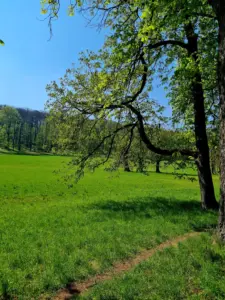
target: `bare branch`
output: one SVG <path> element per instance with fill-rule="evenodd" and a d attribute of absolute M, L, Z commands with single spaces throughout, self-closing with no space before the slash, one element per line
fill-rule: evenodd
<path fill-rule="evenodd" d="M 104 137 L 98 145 L 90 152 L 84 157 L 82 159 L 80 162 L 80 164 L 84 164 L 91 156 L 93 156 L 94 153 L 103 145 L 105 141 L 115 135 L 120 131 L 124 130 L 124 129 L 136 126 L 137 125 L 131 124 L 127 124 L 123 126 L 118 128 L 108 135 Z"/>
<path fill-rule="evenodd" d="M 126 98 L 131 100 L 124 101 L 120 104 L 125 105 L 126 105 L 135 101 L 138 97 L 143 91 L 145 87 L 147 82 L 148 70 L 148 66 L 144 58 L 144 54 L 142 51 L 139 58 L 141 62 L 144 67 L 142 76 L 141 80 L 141 84 L 139 89 L 135 94 L 131 96 L 127 96 Z"/>
<path fill-rule="evenodd" d="M 133 139 L 134 129 L 136 126 L 136 124 L 134 124 L 134 125 L 131 129 L 130 135 L 129 142 L 126 148 L 125 147 L 124 155 L 127 155 L 129 152 Z"/>

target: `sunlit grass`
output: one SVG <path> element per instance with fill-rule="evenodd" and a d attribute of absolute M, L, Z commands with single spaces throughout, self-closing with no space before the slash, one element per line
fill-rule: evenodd
<path fill-rule="evenodd" d="M 141 300 L 146 299 L 168 299 L 172 300 L 177 299 L 212 299 L 221 300 L 225 299 L 225 288 L 224 284 L 225 274 L 225 250 L 224 246 L 214 240 L 215 238 L 205 233 L 200 236 L 191 238 L 179 244 L 178 247 L 171 247 L 157 253 L 148 260 L 142 263 L 129 272 L 110 281 L 99 284 L 81 297 L 78 299 L 99 299 L 104 300 L 115 299 L 137 299 Z"/>
<path fill-rule="evenodd" d="M 170 238 L 190 231 L 210 228 L 216 224 L 217 218 L 215 213 L 202 211 L 200 207 L 198 181 L 192 182 L 182 179 L 174 179 L 174 175 L 149 173 L 148 176 L 135 173 L 108 173 L 101 169 L 92 174 L 88 173 L 78 184 L 69 189 L 66 184 L 58 180 L 61 174 L 55 174 L 54 170 L 63 170 L 62 163 L 70 160 L 65 157 L 39 156 L 0 155 L 0 196 L 1 200 L 0 221 L 0 294 L 16 296 L 20 299 L 37 299 L 42 294 L 51 294 L 70 281 L 81 280 L 110 268 L 113 262 L 133 256 L 144 248 L 150 248 Z M 218 190 L 218 178 L 214 179 Z"/>

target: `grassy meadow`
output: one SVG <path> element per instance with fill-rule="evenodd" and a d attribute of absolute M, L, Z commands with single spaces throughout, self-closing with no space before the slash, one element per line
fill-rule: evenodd
<path fill-rule="evenodd" d="M 134 172 L 128 173 L 121 172 L 109 173 L 101 169 L 92 174 L 88 172 L 78 184 L 64 183 L 56 170 L 64 170 L 63 166 L 70 160 L 66 157 L 46 156 L 11 155 L 1 154 L 0 159 L 0 199 L 1 203 L 0 218 L 0 299 L 30 299 L 51 298 L 57 290 L 69 282 L 82 280 L 111 268 L 113 263 L 134 256 L 143 249 L 149 249 L 167 240 L 191 231 L 206 231 L 199 236 L 181 243 L 178 247 L 166 249 L 126 274 L 107 282 L 98 285 L 79 298 L 86 299 L 225 299 L 225 287 L 223 283 L 225 278 L 225 248 L 216 241 L 211 232 L 217 222 L 217 214 L 211 211 L 205 212 L 200 209 L 198 181 L 193 182 L 183 179 L 177 179 L 167 170 L 160 175 L 150 171 L 148 176 Z M 215 188 L 218 196 L 218 178 L 215 177 Z"/>

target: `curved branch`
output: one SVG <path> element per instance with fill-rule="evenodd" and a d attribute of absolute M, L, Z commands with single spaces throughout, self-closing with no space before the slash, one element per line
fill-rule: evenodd
<path fill-rule="evenodd" d="M 198 152 L 197 151 L 193 151 L 186 149 L 172 149 L 170 150 L 166 149 L 162 149 L 153 145 L 147 135 L 145 131 L 143 119 L 143 117 L 139 110 L 138 110 L 134 107 L 132 105 L 128 104 L 129 105 L 126 105 L 136 116 L 138 120 L 138 128 L 140 136 L 142 140 L 145 144 L 147 148 L 153 152 L 158 154 L 160 155 L 171 156 L 176 153 L 180 153 L 181 155 L 190 156 L 196 158 L 197 158 L 198 154 Z"/>
<path fill-rule="evenodd" d="M 134 124 L 132 128 L 131 128 L 129 140 L 128 145 L 125 147 L 123 155 L 124 155 L 124 156 L 128 154 L 132 144 L 133 138 L 134 129 L 136 126 L 136 124 Z"/>
<path fill-rule="evenodd" d="M 127 101 L 124 101 L 120 104 L 125 105 L 126 105 L 135 101 L 138 97 L 143 91 L 147 82 L 148 65 L 147 64 L 144 58 L 144 53 L 142 52 L 139 58 L 141 62 L 144 67 L 144 68 L 141 81 L 141 85 L 139 89 L 135 94 L 131 96 L 129 96 L 125 97 L 131 99 Z"/>
<path fill-rule="evenodd" d="M 125 105 L 126 105 L 135 101 L 138 97 L 143 91 L 145 87 L 147 82 L 148 72 L 148 65 L 146 61 L 145 62 L 144 54 L 142 51 L 138 59 L 140 60 L 144 68 L 141 80 L 141 85 L 139 89 L 135 94 L 131 96 L 127 96 L 126 98 L 131 100 L 124 101 L 120 104 Z M 157 43 L 150 45 L 146 46 L 150 49 L 154 49 L 158 48 L 162 46 L 173 45 L 181 47 L 184 49 L 188 50 L 188 44 L 185 43 L 180 41 L 172 40 L 167 40 L 165 41 L 161 41 Z"/>
<path fill-rule="evenodd" d="M 106 140 L 114 136 L 120 131 L 125 129 L 128 128 L 132 127 L 133 128 L 137 125 L 132 123 L 131 124 L 127 124 L 123 126 L 118 128 L 108 135 L 104 137 L 103 138 L 101 141 L 94 149 L 81 159 L 80 164 L 86 163 L 84 162 L 88 160 L 88 158 L 89 158 L 101 147 Z"/>
<path fill-rule="evenodd" d="M 181 47 L 182 48 L 188 50 L 188 44 L 185 43 L 180 41 L 174 40 L 167 40 L 163 41 L 160 41 L 154 44 L 151 44 L 147 46 L 146 47 L 151 50 L 154 49 L 158 48 L 162 46 L 172 45 Z"/>

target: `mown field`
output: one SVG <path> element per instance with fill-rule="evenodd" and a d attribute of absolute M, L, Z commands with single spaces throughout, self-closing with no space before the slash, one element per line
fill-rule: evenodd
<path fill-rule="evenodd" d="M 88 173 L 77 185 L 65 184 L 60 180 L 60 174 L 55 174 L 55 170 L 63 170 L 62 166 L 70 158 L 49 156 L 0 155 L 0 198 L 1 203 L 0 218 L 0 298 L 34 299 L 53 297 L 57 290 L 72 281 L 79 281 L 110 269 L 113 263 L 136 255 L 144 249 L 150 249 L 168 239 L 193 231 L 204 231 L 201 235 L 181 243 L 178 247 L 166 249 L 124 275 L 117 277 L 112 281 L 99 284 L 79 298 L 86 299 L 225 299 L 225 247 L 220 245 L 212 233 L 217 221 L 217 214 L 213 212 L 205 212 L 200 209 L 198 182 L 175 178 L 166 169 L 164 175 L 151 172 L 147 176 L 133 172 L 108 173 L 103 170 L 99 170 L 92 174 Z M 218 195 L 218 178 L 214 178 L 216 187 Z"/>

